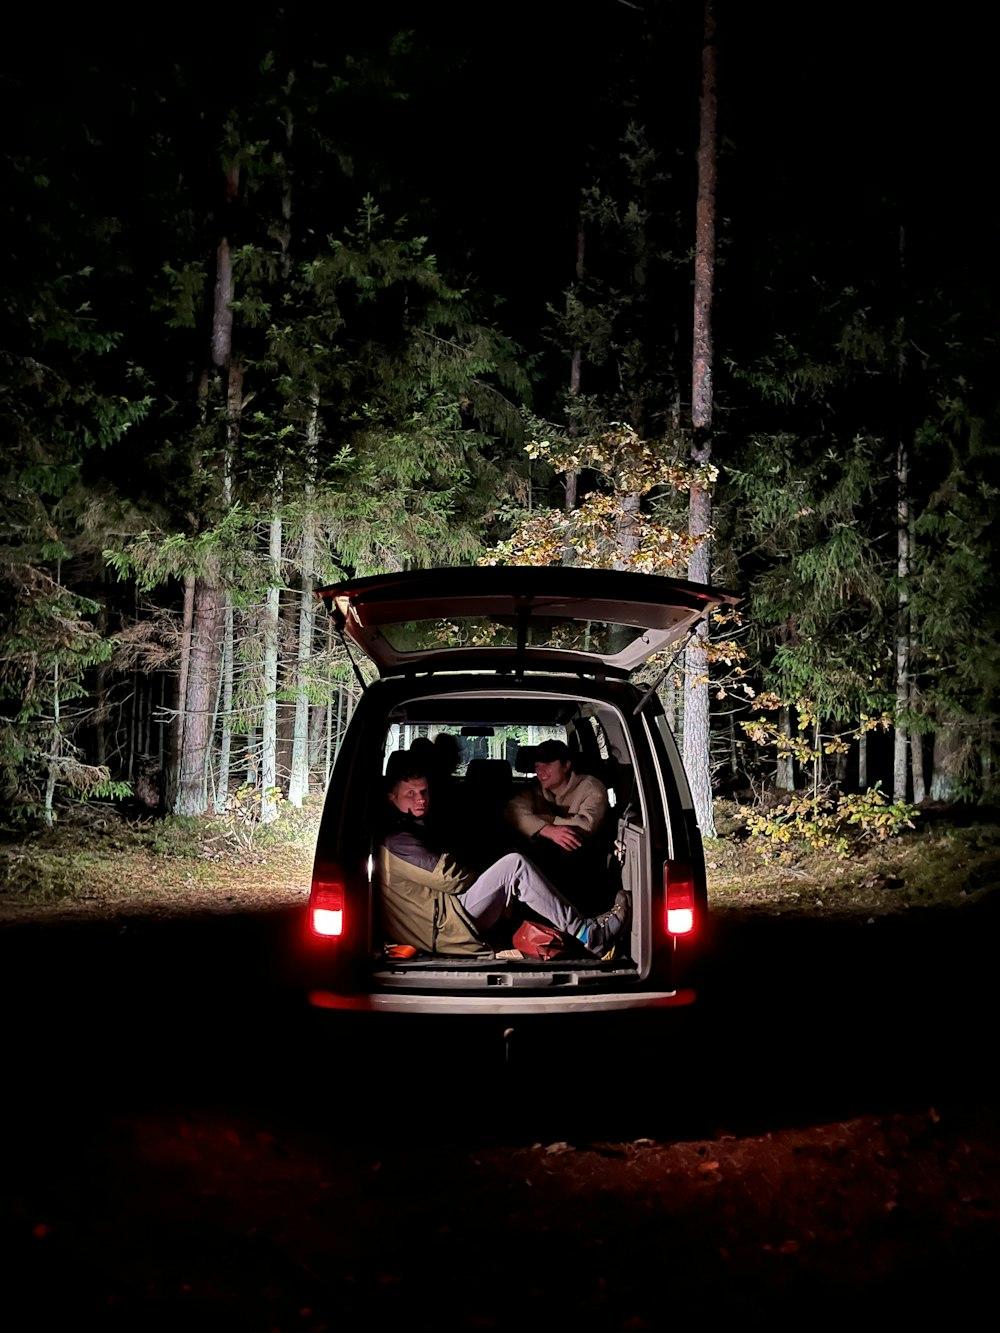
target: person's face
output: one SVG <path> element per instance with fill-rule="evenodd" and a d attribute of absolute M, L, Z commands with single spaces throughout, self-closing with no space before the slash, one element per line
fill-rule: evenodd
<path fill-rule="evenodd" d="M 389 792 L 389 800 L 399 810 L 416 818 L 422 818 L 427 812 L 429 805 L 429 782 L 424 776 L 399 781 Z"/>
<path fill-rule="evenodd" d="M 535 762 L 535 774 L 544 789 L 557 789 L 564 785 L 568 778 L 571 768 L 570 762 L 556 759 L 546 762 Z"/>

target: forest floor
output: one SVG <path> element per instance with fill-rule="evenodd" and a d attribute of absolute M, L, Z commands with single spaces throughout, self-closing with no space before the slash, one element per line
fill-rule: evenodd
<path fill-rule="evenodd" d="M 674 1048 L 648 1046 L 648 1089 L 635 1062 L 620 1068 L 541 1043 L 509 1064 L 466 1047 L 449 1083 L 432 1059 L 438 1042 L 410 1027 L 393 1056 L 308 1029 L 262 985 L 253 999 L 245 969 L 258 941 L 305 901 L 316 812 L 284 816 L 282 831 L 244 838 L 223 823 L 134 823 L 84 816 L 32 841 L 0 847 L 0 984 L 13 1022 L 8 1048 L 0 1240 L 9 1264 L 0 1313 L 16 1333 L 76 1326 L 113 1330 L 368 1330 L 418 1321 L 443 1329 L 655 1329 L 669 1318 L 738 1315 L 744 1326 L 836 1326 L 846 1318 L 969 1319 L 992 1290 L 1000 1224 L 1000 1108 L 992 1074 L 997 1015 L 994 958 L 1000 837 L 993 821 L 938 811 L 915 830 L 844 862 L 799 852 L 769 858 L 727 838 L 706 845 L 720 959 L 716 997 L 699 1006 L 694 1038 Z"/>
<path fill-rule="evenodd" d="M 66 812 L 54 828 L 23 839 L 0 841 L 0 923 L 21 920 L 102 920 L 122 916 L 277 910 L 306 900 L 320 809 L 315 800 L 299 810 L 286 806 L 274 827 L 262 828 L 233 814 L 208 820 L 124 818 L 109 806 L 84 806 Z M 1000 884 L 1000 819 L 995 811 L 927 806 L 910 829 L 893 838 L 859 844 L 848 857 L 801 847 L 772 845 L 732 834 L 705 841 L 710 908 L 715 912 L 881 916 L 914 909 L 957 905 Z M 740 828 L 736 805 L 719 801 L 716 816 L 720 830 Z"/>
<path fill-rule="evenodd" d="M 925 1109 L 710 1139 L 534 1142 L 468 1145 L 444 1133 L 418 1147 L 384 1132 L 379 1143 L 239 1109 L 188 1107 L 120 1113 L 66 1140 L 50 1136 L 47 1152 L 21 1133 L 17 1157 L 5 1172 L 8 1207 L 0 1222 L 9 1274 L 1 1307 L 11 1333 L 67 1328 L 329 1333 L 414 1326 L 442 1329 L 661 1329 L 670 1320 L 738 1315 L 742 1328 L 832 1328 L 855 1316 L 890 1327 L 975 1322 L 994 1288 L 996 1244 L 1000 1233 L 1000 1129 L 995 1112 Z"/>

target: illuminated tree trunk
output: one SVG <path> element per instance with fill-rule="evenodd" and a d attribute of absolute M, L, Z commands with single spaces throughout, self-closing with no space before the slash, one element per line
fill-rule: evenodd
<path fill-rule="evenodd" d="M 233 730 L 233 707 L 235 657 L 234 640 L 234 616 L 231 592 L 227 585 L 225 595 L 220 722 L 221 733 L 218 782 L 215 797 L 217 810 L 224 809 L 227 802 L 230 779 Z M 226 510 L 230 509 L 233 500 L 231 466 L 239 438 L 244 380 L 243 367 L 232 365 L 229 372 L 227 414 L 227 448 L 224 463 L 223 502 Z"/>
<path fill-rule="evenodd" d="M 571 358 L 569 392 L 570 398 L 574 400 L 579 397 L 582 378 L 582 349 L 578 346 L 573 349 Z M 577 486 L 579 473 L 577 469 L 569 469 L 565 475 L 565 514 L 572 514 L 578 503 Z M 578 221 L 576 267 L 575 271 L 578 286 L 582 282 L 584 271 L 585 239 L 585 224 L 582 211 Z M 572 565 L 575 557 L 572 546 L 568 544 L 563 548 L 562 561 L 563 566 Z M 568 425 L 568 433 L 572 439 L 578 433 L 578 422 L 575 415 L 571 415 Z"/>
<path fill-rule="evenodd" d="M 179 717 L 182 721 L 177 786 L 173 810 L 177 814 L 202 815 L 208 810 L 208 759 L 214 737 L 226 599 L 219 556 L 213 553 L 195 580 L 191 627 L 190 664 Z M 224 503 L 229 469 L 229 377 L 232 357 L 233 301 L 232 258 L 229 237 L 223 233 L 217 246 L 211 341 L 211 365 L 217 400 L 226 409 L 225 430 L 214 465 L 218 499 Z M 225 170 L 225 199 L 227 208 L 237 199 L 239 188 L 239 167 L 234 165 Z"/>
<path fill-rule="evenodd" d="M 909 703 L 910 622 L 908 581 L 910 568 L 910 528 L 908 478 L 908 460 L 906 448 L 901 443 L 897 452 L 897 572 L 898 586 L 896 648 L 896 715 L 894 733 L 893 800 L 904 801 L 907 795 L 908 761 L 908 738 L 903 719 Z"/>
<path fill-rule="evenodd" d="M 269 554 L 271 569 L 271 584 L 267 590 L 264 628 L 263 709 L 260 780 L 261 784 L 261 823 L 268 824 L 278 817 L 277 804 L 273 796 L 277 783 L 277 694 L 282 542 L 283 527 L 280 512 L 280 481 L 275 491 L 274 506 L 269 533 Z"/>
<path fill-rule="evenodd" d="M 971 750 L 969 720 L 956 714 L 944 714 L 939 718 L 934 737 L 932 779 L 930 789 L 930 798 L 935 801 L 950 802 L 960 799 L 963 778 L 967 776 Z"/>
<path fill-rule="evenodd" d="M 183 815 L 202 815 L 208 810 L 208 758 L 214 734 L 219 675 L 219 661 L 224 619 L 224 595 L 217 556 L 206 561 L 206 570 L 195 582 L 192 637 L 184 707 L 183 739 L 174 812 Z"/>
<path fill-rule="evenodd" d="M 62 744 L 60 708 L 60 692 L 59 663 L 57 659 L 53 666 L 52 719 L 52 730 L 48 760 L 48 769 L 43 801 L 43 819 L 47 827 L 51 828 L 54 822 L 53 805 L 54 792 L 58 777 L 58 767 Z"/>
<path fill-rule="evenodd" d="M 188 679 L 190 662 L 195 592 L 195 578 L 193 573 L 188 572 L 184 579 L 179 657 L 179 664 L 173 720 L 167 732 L 167 753 L 165 781 L 165 803 L 168 810 L 176 811 L 181 758 L 183 751 Z"/>
<path fill-rule="evenodd" d="M 638 538 L 638 522 L 641 499 L 640 493 L 631 493 L 623 496 L 621 502 L 621 515 L 616 525 L 616 554 L 612 567 L 619 570 L 632 570 L 639 543 Z"/>
<path fill-rule="evenodd" d="M 924 750 L 924 735 L 915 729 L 910 734 L 910 752 L 912 783 L 912 799 L 914 804 L 919 805 L 927 799 L 927 783 L 925 773 Z M 909 685 L 911 713 L 915 713 L 917 701 L 917 684 L 910 673 Z M 915 614 L 910 610 L 910 632 L 911 644 L 917 641 L 919 629 Z M 911 507 L 909 518 L 909 549 L 912 555 L 915 539 L 913 528 L 914 514 Z"/>
<path fill-rule="evenodd" d="M 295 712 L 288 798 L 291 805 L 300 808 L 309 791 L 309 755 L 310 747 L 308 677 L 312 651 L 313 628 L 315 611 L 313 594 L 316 541 L 314 504 L 316 492 L 310 479 L 304 487 L 300 595 L 296 673 Z M 318 391 L 314 391 L 308 434 L 308 454 L 307 465 L 311 477 L 314 468 L 318 441 Z"/>
<path fill-rule="evenodd" d="M 778 729 L 780 734 L 788 744 L 786 747 L 779 747 L 777 758 L 776 775 L 776 785 L 779 790 L 790 792 L 794 790 L 795 784 L 795 776 L 794 761 L 790 747 L 792 728 L 791 711 L 787 705 L 783 705 L 779 708 L 778 717 Z"/>
<path fill-rule="evenodd" d="M 910 738 L 910 749 L 912 780 L 912 799 L 914 804 L 920 805 L 927 797 L 923 747 L 924 737 L 919 731 L 912 731 Z"/>
<path fill-rule="evenodd" d="M 225 593 L 222 661 L 221 667 L 222 677 L 220 695 L 220 716 L 221 734 L 218 781 L 215 797 L 217 811 L 224 809 L 227 803 L 230 780 L 232 748 L 232 710 L 234 687 L 234 617 L 231 597 L 227 587 Z"/>
<path fill-rule="evenodd" d="M 709 465 L 712 449 L 713 375 L 712 306 L 714 285 L 717 99 L 714 7 L 711 0 L 706 0 L 702 69 L 696 222 L 692 383 L 692 461 L 698 469 Z M 685 655 L 685 695 L 683 729 L 684 761 L 692 791 L 699 826 L 705 837 L 715 837 L 711 782 L 709 679 L 707 651 L 708 625 L 700 623 Z M 692 485 L 689 502 L 689 532 L 698 542 L 688 563 L 688 580 L 708 584 L 711 578 L 711 543 L 712 497 L 708 483 Z"/>

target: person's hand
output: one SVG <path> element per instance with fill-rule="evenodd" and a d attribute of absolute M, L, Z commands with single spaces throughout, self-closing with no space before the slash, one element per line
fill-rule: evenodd
<path fill-rule="evenodd" d="M 548 824 L 540 828 L 538 836 L 548 839 L 564 850 L 571 851 L 578 849 L 581 845 L 581 837 L 571 826 Z"/>

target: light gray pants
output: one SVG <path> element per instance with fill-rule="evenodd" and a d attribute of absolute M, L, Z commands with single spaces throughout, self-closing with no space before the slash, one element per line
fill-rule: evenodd
<path fill-rule="evenodd" d="M 487 868 L 459 898 L 480 929 L 489 930 L 513 901 L 518 900 L 539 916 L 569 935 L 576 936 L 586 923 L 577 910 L 531 862 L 518 853 L 509 853 Z"/>

